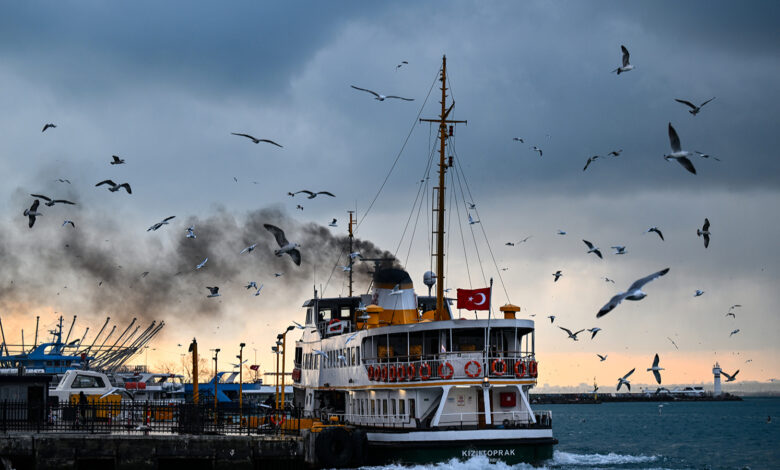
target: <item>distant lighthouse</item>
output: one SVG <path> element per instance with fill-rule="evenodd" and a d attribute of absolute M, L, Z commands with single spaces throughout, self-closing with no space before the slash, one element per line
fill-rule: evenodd
<path fill-rule="evenodd" d="M 714 375 L 714 396 L 718 396 L 722 394 L 721 383 L 721 368 L 717 362 L 713 367 L 712 371 Z"/>

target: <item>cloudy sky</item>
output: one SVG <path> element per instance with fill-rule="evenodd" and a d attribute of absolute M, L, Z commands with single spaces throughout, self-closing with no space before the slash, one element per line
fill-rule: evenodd
<path fill-rule="evenodd" d="M 714 361 L 746 380 L 763 381 L 780 376 L 779 270 L 780 138 L 776 128 L 780 118 L 780 5 L 774 2 L 644 2 L 330 2 L 245 2 L 218 7 L 205 3 L 6 2 L 0 5 L 0 200 L 0 311 L 8 343 L 31 342 L 36 314 L 49 329 L 59 315 L 79 317 L 75 331 L 96 331 L 107 316 L 123 327 L 134 317 L 167 322 L 149 354 L 150 365 L 177 362 L 193 335 L 206 349 L 248 343 L 264 370 L 271 371 L 273 337 L 303 313 L 299 307 L 317 285 L 333 296 L 346 294 L 338 256 L 348 210 L 357 210 L 361 224 L 356 236 L 399 256 L 422 294 L 422 273 L 430 267 L 427 210 L 417 217 L 418 197 L 435 133 L 417 117 L 435 117 L 439 103 L 434 81 L 445 53 L 455 117 L 469 122 L 457 127 L 451 148 L 464 180 L 452 180 L 458 209 L 449 223 L 447 287 L 483 286 L 488 277 L 496 278 L 495 305 L 511 301 L 536 320 L 541 383 L 565 386 L 596 381 L 607 386 L 634 366 L 640 370 L 637 384 L 653 380 L 644 370 L 658 351 L 669 383 L 709 382 Z M 647 286 L 647 299 L 626 303 L 598 321 L 594 315 L 609 298 L 636 279 L 668 266 L 671 272 Z M 304 246 L 302 267 L 272 256 L 273 241 L 261 224 L 277 223 Z M 697 176 L 662 158 L 670 149 L 666 126 L 673 123 L 685 149 L 702 151 L 722 160 L 695 158 Z M 33 202 L 30 192 L 74 200 L 79 205 L 46 207 L 32 230 L 21 212 Z M 568 340 L 557 324 L 573 329 L 602 327 L 596 339 Z M 620 44 L 628 47 L 635 70 L 619 76 L 609 73 L 620 63 Z M 286 192 L 304 189 L 333 191 L 337 198 L 293 199 Z M 380 102 L 349 85 L 415 98 Z M 93 186 L 107 178 L 132 184 L 133 195 Z M 283 149 L 233 136 L 230 132 L 243 132 L 282 143 Z M 699 103 L 717 97 L 693 117 L 674 97 Z M 713 239 L 707 250 L 695 233 L 708 217 Z M 587 254 L 582 239 L 593 241 L 604 250 L 604 261 Z M 465 200 L 475 203 L 479 225 L 467 225 Z M 622 149 L 621 156 L 598 159 L 583 173 L 587 157 Z M 178 217 L 157 232 L 146 232 L 148 226 L 172 214 Z M 249 279 L 265 285 L 259 297 L 243 288 Z M 223 297 L 207 300 L 205 286 L 220 285 Z M 643 231 L 655 224 L 663 230 L 665 241 Z M 610 245 L 627 245 L 627 255 L 611 255 Z M 185 227 L 195 224 L 198 239 L 184 239 Z M 114 153 L 126 159 L 126 165 L 108 165 Z M 238 251 L 254 242 L 259 250 L 239 256 Z M 732 304 L 741 304 L 734 318 L 724 316 Z M 560 269 L 565 275 L 555 284 L 550 273 Z M 207 257 L 207 268 L 194 272 L 194 266 Z M 369 206 L 388 175 L 388 180 L 369 212 Z M 504 245 L 531 235 L 526 244 Z M 49 121 L 58 127 L 40 133 Z M 601 364 L 595 353 L 610 355 Z M 60 226 L 68 218 L 77 228 Z M 430 182 L 421 191 L 430 198 Z"/>

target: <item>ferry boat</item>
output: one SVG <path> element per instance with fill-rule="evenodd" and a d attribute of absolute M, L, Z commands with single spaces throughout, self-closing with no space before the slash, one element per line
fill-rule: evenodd
<path fill-rule="evenodd" d="M 499 318 L 473 319 L 457 318 L 444 294 L 444 176 L 452 162 L 445 159 L 445 145 L 455 123 L 466 122 L 448 119 L 446 63 L 446 56 L 440 69 L 441 93 L 441 115 L 434 122 L 439 124 L 439 184 L 434 193 L 439 200 L 435 208 L 436 272 L 425 273 L 424 280 L 430 295 L 417 295 L 411 277 L 404 269 L 377 260 L 370 294 L 358 296 L 351 294 L 347 297 L 321 298 L 316 294 L 304 303 L 305 321 L 300 339 L 296 341 L 293 374 L 294 404 L 303 411 L 303 417 L 345 427 L 341 432 L 321 432 L 316 441 L 317 453 L 323 466 L 340 467 L 352 464 L 421 463 L 482 455 L 512 464 L 550 459 L 557 440 L 553 437 L 551 412 L 532 410 L 527 392 L 536 385 L 539 371 L 535 355 L 535 328 L 533 320 L 516 318 L 520 308 L 509 303 L 500 308 Z M 365 436 L 363 445 L 343 430 L 353 429 L 352 435 Z M 350 212 L 349 241 L 353 236 L 353 220 Z M 435 286 L 436 295 L 429 292 Z"/>

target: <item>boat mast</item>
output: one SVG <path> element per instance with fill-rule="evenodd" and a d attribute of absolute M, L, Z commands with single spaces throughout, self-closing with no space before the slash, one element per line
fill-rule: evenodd
<path fill-rule="evenodd" d="M 437 222 L 434 232 L 436 236 L 436 253 L 432 256 L 436 257 L 436 305 L 435 320 L 445 320 L 450 319 L 448 311 L 445 307 L 444 290 L 444 240 L 445 184 L 445 174 L 448 166 L 445 158 L 446 138 L 452 134 L 452 125 L 448 133 L 447 124 L 464 123 L 468 121 L 446 120 L 454 105 L 454 100 L 448 109 L 446 106 L 447 90 L 446 63 L 446 54 L 442 60 L 441 74 L 440 78 L 442 95 L 441 100 L 441 113 L 438 119 L 419 119 L 423 122 L 434 122 L 439 123 L 439 136 L 440 140 L 439 159 L 439 185 L 433 190 L 437 192 L 437 205 L 433 210 L 437 216 Z"/>
<path fill-rule="evenodd" d="M 353 295 L 353 273 L 352 269 L 354 262 L 354 260 L 351 255 L 353 252 L 353 226 L 357 221 L 353 221 L 353 217 L 354 211 L 348 211 L 350 219 L 349 220 L 348 230 L 349 244 L 349 259 L 350 257 L 349 266 L 349 270 L 348 274 L 349 280 L 349 297 L 351 298 Z"/>

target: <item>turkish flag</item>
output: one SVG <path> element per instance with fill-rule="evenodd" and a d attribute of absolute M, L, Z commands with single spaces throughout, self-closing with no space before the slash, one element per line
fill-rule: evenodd
<path fill-rule="evenodd" d="M 256 371 L 259 369 L 259 365 L 251 365 L 249 370 Z"/>
<path fill-rule="evenodd" d="M 490 304 L 491 288 L 483 288 L 481 289 L 475 289 L 471 290 L 465 289 L 457 289 L 457 309 L 476 310 L 489 310 Z"/>

